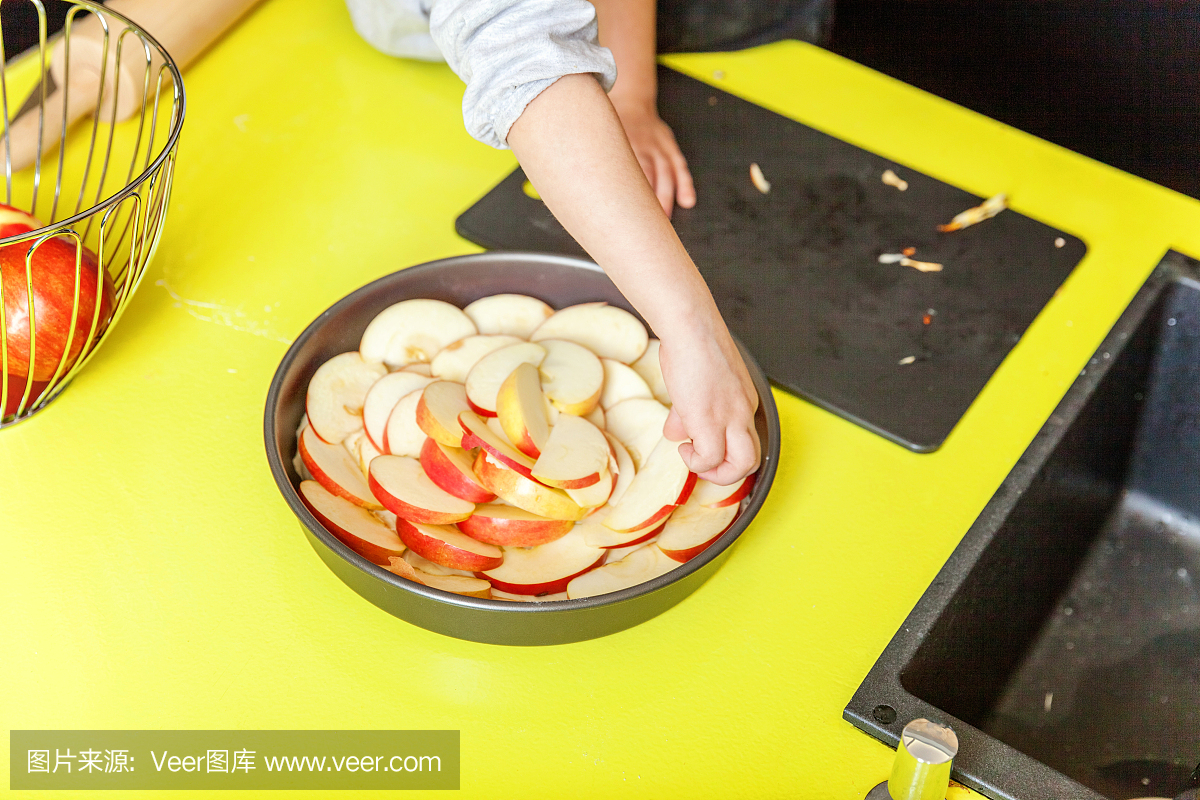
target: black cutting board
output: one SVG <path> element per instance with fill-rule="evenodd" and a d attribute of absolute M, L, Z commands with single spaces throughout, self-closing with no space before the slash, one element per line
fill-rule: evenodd
<path fill-rule="evenodd" d="M 674 210 L 674 227 L 707 281 L 732 332 L 744 342 L 774 383 L 915 451 L 938 449 L 1016 342 L 1087 251 L 1083 241 L 1009 209 L 981 224 L 949 234 L 935 228 L 983 199 L 666 68 L 659 67 L 660 115 L 673 129 L 694 176 L 698 197 L 696 208 Z M 518 169 L 456 220 L 459 234 L 487 248 L 585 254 L 540 201 L 524 193 L 524 174 Z M 878 263 L 880 253 L 897 253 L 915 246 L 917 259 L 945 264 L 942 273 L 924 273 L 902 265 Z M 764 195 L 750 182 L 749 165 L 757 162 L 772 188 Z M 909 183 L 903 193 L 880 179 L 891 168 Z"/>

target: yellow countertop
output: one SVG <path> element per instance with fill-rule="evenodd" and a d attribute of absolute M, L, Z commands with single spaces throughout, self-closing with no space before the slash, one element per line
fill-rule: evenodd
<path fill-rule="evenodd" d="M 333 301 L 376 277 L 413 264 L 479 249 L 454 234 L 453 219 L 512 169 L 514 157 L 476 143 L 462 130 L 460 81 L 445 67 L 379 55 L 355 35 L 343 4 L 334 0 L 269 0 L 187 73 L 188 108 L 166 232 L 145 280 L 114 333 L 71 387 L 45 413 L 0 433 L 0 726 L 8 729 L 461 729 L 463 797 L 858 798 L 888 773 L 891 751 L 841 720 L 841 710 L 884 646 L 1152 268 L 1170 246 L 1200 256 L 1200 203 L 1056 147 L 807 45 L 787 42 L 740 53 L 672 56 L 664 62 L 757 103 L 978 194 L 1007 191 L 1013 208 L 1084 238 L 1089 254 L 1002 366 L 940 451 L 916 455 L 785 393 L 776 393 L 785 443 L 773 492 L 726 566 L 690 599 L 642 626 L 600 640 L 548 648 L 507 648 L 456 641 L 403 623 L 357 597 L 320 562 L 273 484 L 263 452 L 261 422 L 267 386 L 291 338 Z"/>

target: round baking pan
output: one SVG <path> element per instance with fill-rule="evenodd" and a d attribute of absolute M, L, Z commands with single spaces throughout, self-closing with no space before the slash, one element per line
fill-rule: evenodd
<path fill-rule="evenodd" d="M 629 628 L 664 612 L 697 589 L 729 557 L 732 546 L 762 506 L 774 478 L 780 449 L 779 421 L 768 382 L 751 356 L 742 351 L 761 402 L 755 419 L 763 454 L 756 484 L 731 528 L 699 555 L 663 576 L 619 592 L 575 600 L 543 602 L 516 602 L 466 597 L 416 584 L 362 558 L 326 530 L 305 506 L 297 492 L 300 479 L 291 465 L 308 384 L 318 366 L 336 354 L 357 349 L 364 328 L 379 311 L 404 299 L 433 298 L 462 307 L 479 298 L 500 293 L 523 293 L 539 298 L 556 308 L 599 299 L 637 314 L 600 268 L 584 260 L 543 254 L 490 252 L 441 260 L 411 267 L 376 280 L 335 303 L 303 331 L 285 355 L 271 383 L 266 402 L 264 432 L 267 460 L 281 493 L 301 523 L 310 544 L 335 575 L 368 601 L 405 621 L 442 634 L 477 642 L 514 645 L 551 645 L 591 639 Z"/>

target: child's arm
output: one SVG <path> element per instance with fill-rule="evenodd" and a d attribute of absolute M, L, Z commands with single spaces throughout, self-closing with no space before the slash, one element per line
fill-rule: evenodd
<path fill-rule="evenodd" d="M 568 74 L 537 95 L 511 127 L 506 139 L 543 200 L 564 226 L 591 255 L 650 324 L 662 342 L 660 353 L 665 381 L 674 404 L 664 432 L 673 440 L 692 439 L 679 448 L 688 467 L 707 480 L 727 485 L 756 469 L 759 459 L 759 441 L 752 421 L 758 398 L 744 364 L 704 282 L 675 233 L 644 176 L 611 103 L 591 74 Z"/>
<path fill-rule="evenodd" d="M 599 43 L 611 50 L 617 66 L 617 79 L 608 96 L 619 116 L 636 157 L 667 215 L 671 216 L 675 203 L 684 208 L 694 207 L 696 200 L 692 177 L 670 127 L 659 118 L 657 111 L 657 97 L 655 0 L 593 0 L 599 24 Z"/>

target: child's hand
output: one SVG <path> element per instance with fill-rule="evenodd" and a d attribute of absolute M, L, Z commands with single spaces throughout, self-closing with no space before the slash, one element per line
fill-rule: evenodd
<path fill-rule="evenodd" d="M 722 485 L 729 485 L 755 470 L 760 460 L 760 443 L 754 423 L 754 414 L 758 405 L 758 396 L 739 352 L 718 317 L 719 330 L 691 333 L 669 340 L 664 336 L 660 352 L 660 362 L 673 405 L 664 429 L 665 436 L 672 441 L 692 440 L 679 445 L 680 453 L 688 467 L 701 478 Z"/>
<path fill-rule="evenodd" d="M 654 192 L 668 217 L 672 214 L 675 203 L 684 209 L 695 206 L 696 198 L 692 177 L 671 129 L 658 115 L 653 105 L 640 102 L 622 102 L 620 98 L 614 98 L 613 102 L 634 153 Z"/>

